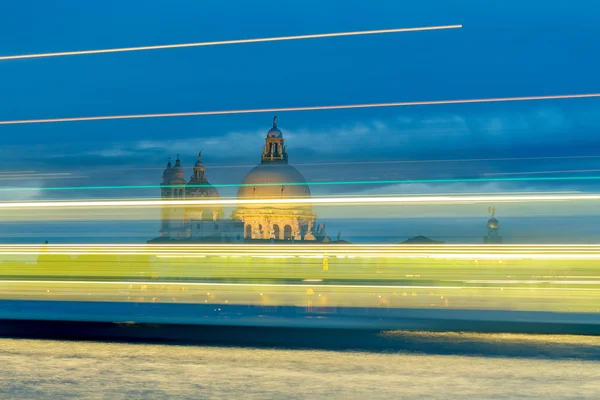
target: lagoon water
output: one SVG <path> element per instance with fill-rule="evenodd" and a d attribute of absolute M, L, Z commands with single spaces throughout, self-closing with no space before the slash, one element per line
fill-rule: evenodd
<path fill-rule="evenodd" d="M 419 398 L 456 399 L 495 398 L 594 399 L 600 392 L 600 337 L 406 332 L 387 332 L 390 348 L 376 351 L 329 350 L 325 348 L 281 348 L 220 346 L 14 339 L 0 339 L 0 398 L 7 399 L 162 399 L 171 398 L 194 399 L 210 398 L 255 399 L 271 398 L 276 399 L 330 398 L 349 399 Z"/>

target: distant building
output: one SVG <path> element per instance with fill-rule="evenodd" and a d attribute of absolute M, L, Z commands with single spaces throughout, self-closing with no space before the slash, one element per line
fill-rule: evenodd
<path fill-rule="evenodd" d="M 240 187 L 237 195 L 238 199 L 247 199 L 270 200 L 295 198 L 304 199 L 311 198 L 310 188 L 302 174 L 292 166 L 288 164 L 288 155 L 283 136 L 277 125 L 277 117 L 274 117 L 272 128 L 267 133 L 261 156 L 261 163 L 247 174 Z M 233 213 L 232 217 L 244 222 L 244 238 L 249 239 L 272 239 L 276 240 L 313 241 L 317 239 L 314 230 L 316 215 L 310 203 L 278 203 L 240 204 Z"/>
<path fill-rule="evenodd" d="M 243 241 L 243 225 L 237 221 L 223 219 L 223 212 L 220 204 L 201 206 L 166 206 L 161 209 L 161 223 L 160 236 L 148 242 L 155 243 L 174 241 L 211 242 L 224 243 L 234 243 Z M 198 160 L 194 166 L 192 175 L 187 184 L 184 178 L 184 170 L 178 156 L 174 166 L 169 161 L 163 175 L 161 186 L 161 199 L 166 200 L 194 199 L 219 200 L 220 196 L 217 190 L 207 180 L 201 153 L 199 153 Z"/>
<path fill-rule="evenodd" d="M 316 216 L 310 203 L 270 202 L 279 199 L 311 199 L 310 188 L 301 173 L 288 163 L 288 155 L 282 132 L 277 126 L 276 116 L 271 129 L 267 133 L 261 156 L 261 163 L 247 174 L 238 190 L 237 198 L 244 200 L 260 200 L 253 204 L 239 204 L 232 215 L 232 219 L 224 219 L 221 204 L 182 206 L 165 206 L 161 211 L 161 223 L 160 236 L 148 242 L 152 243 L 171 241 L 216 242 L 234 243 L 244 241 L 283 241 L 336 243 L 327 236 L 324 223 L 315 228 Z M 184 170 L 178 155 L 174 167 L 169 160 L 163 175 L 161 186 L 161 199 L 166 200 L 195 199 L 212 200 L 220 200 L 220 196 L 216 188 L 208 182 L 200 152 L 190 180 L 186 183 Z"/>
<path fill-rule="evenodd" d="M 495 208 L 491 207 L 489 209 L 491 216 L 486 225 L 488 232 L 487 236 L 484 237 L 484 244 L 502 244 L 502 238 L 499 234 L 499 221 L 495 217 Z"/>

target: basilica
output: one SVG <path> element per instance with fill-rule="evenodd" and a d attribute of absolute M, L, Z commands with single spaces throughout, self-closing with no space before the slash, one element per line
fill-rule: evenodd
<path fill-rule="evenodd" d="M 272 202 L 277 199 L 305 199 L 311 197 L 310 188 L 301 173 L 288 163 L 288 153 L 281 130 L 277 126 L 277 117 L 274 117 L 272 127 L 267 133 L 261 156 L 261 163 L 248 172 L 238 189 L 237 198 L 241 200 L 259 200 L 255 202 L 238 204 L 230 218 L 225 218 L 221 204 L 183 206 L 179 207 L 168 206 L 161 209 L 161 223 L 160 236 L 148 242 L 152 243 L 175 241 L 237 243 L 247 241 L 266 241 L 331 242 L 325 231 L 324 225 L 315 226 L 316 216 L 310 203 Z M 206 174 L 206 170 L 200 153 L 196 162 L 190 179 L 186 182 L 184 169 L 178 156 L 174 165 L 169 162 L 163 173 L 161 185 L 161 199 L 166 200 L 194 199 L 219 200 L 220 196 L 216 188 L 209 183 Z M 269 200 L 261 204 L 260 200 Z"/>

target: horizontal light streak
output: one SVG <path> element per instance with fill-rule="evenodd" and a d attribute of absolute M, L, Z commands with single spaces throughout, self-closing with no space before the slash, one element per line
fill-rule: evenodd
<path fill-rule="evenodd" d="M 54 180 L 75 179 L 84 179 L 88 177 L 83 175 L 79 175 L 63 174 L 65 175 L 57 174 L 33 174 L 28 176 L 22 175 L 8 175 L 4 176 L 0 175 L 0 180 L 5 181 L 15 181 L 29 179 Z M 13 190 L 18 188 L 10 188 L 10 191 L 15 191 Z"/>
<path fill-rule="evenodd" d="M 92 248 L 110 249 L 115 248 L 135 248 L 166 249 L 173 248 L 179 250 L 183 248 L 196 249 L 219 249 L 224 248 L 228 249 L 243 248 L 249 249 L 262 248 L 292 249 L 296 250 L 301 249 L 332 249 L 331 245 L 315 244 L 303 244 L 302 246 L 286 244 L 211 244 L 135 244 L 109 243 L 87 244 L 72 244 L 0 244 L 0 249 L 5 248 Z M 417 244 L 406 245 L 402 244 L 339 244 L 334 247 L 347 249 L 358 248 L 387 248 L 416 249 L 435 249 L 456 248 L 461 249 L 466 248 L 482 250 L 497 249 L 501 250 L 517 248 L 540 249 L 556 248 L 559 249 L 576 249 L 587 248 L 600 250 L 600 245 L 590 244 L 440 244 L 436 245 L 424 244 L 421 245 Z"/>
<path fill-rule="evenodd" d="M 384 285 L 338 285 L 334 284 L 330 285 L 285 284 L 248 283 L 210 283 L 199 282 L 145 281 L 72 281 L 50 280 L 0 280 L 0 283 L 7 284 L 51 284 L 102 285 L 150 285 L 154 286 L 158 285 L 171 286 L 208 286 L 225 287 L 229 286 L 236 287 L 274 287 L 283 288 L 288 287 L 299 288 L 339 288 L 373 288 L 396 289 L 464 289 L 464 287 L 456 286 L 406 286 Z"/>
<path fill-rule="evenodd" d="M 372 180 L 350 181 L 304 182 L 294 182 L 246 184 L 213 184 L 187 185 L 132 185 L 90 186 L 41 187 L 0 187 L 0 192 L 5 191 L 67 191 L 90 190 L 119 190 L 142 189 L 181 188 L 222 187 L 257 187 L 282 186 L 339 186 L 362 185 L 385 185 L 426 183 L 474 183 L 497 182 L 548 181 L 571 181 L 594 180 L 600 180 L 600 176 L 569 176 L 565 177 L 536 177 L 514 178 L 491 178 L 437 179 L 392 180 Z"/>
<path fill-rule="evenodd" d="M 196 200 L 189 199 L 183 200 L 102 200 L 66 201 L 0 202 L 0 209 L 35 208 L 63 208 L 128 207 L 166 207 L 189 206 L 228 205 L 267 205 L 272 204 L 281 205 L 348 204 L 392 204 L 415 203 L 453 203 L 476 202 L 516 202 L 561 201 L 579 201 L 600 200 L 600 194 L 575 194 L 549 195 L 497 195 L 475 196 L 403 196 L 369 197 L 323 197 L 276 199 L 230 199 Z"/>
<path fill-rule="evenodd" d="M 570 280 L 564 280 L 558 281 L 546 279 L 544 280 L 472 280 L 464 281 L 464 283 L 470 283 L 479 284 L 483 283 L 496 284 L 560 284 L 567 285 L 565 284 L 586 285 L 600 285 L 600 281 L 592 281 Z M 579 276 L 573 276 L 578 279 L 582 277 Z"/>
<path fill-rule="evenodd" d="M 443 25 L 441 26 L 432 26 L 405 28 L 386 29 L 359 31 L 316 34 L 273 37 L 264 38 L 244 39 L 217 41 L 162 45 L 144 46 L 104 49 L 61 52 L 29 54 L 23 55 L 0 56 L 0 61 L 23 59 L 59 57 L 98 54 L 145 51 L 180 48 L 200 47 L 270 42 L 313 39 L 339 37 L 369 35 L 437 30 L 460 29 L 463 25 Z"/>
<path fill-rule="evenodd" d="M 10 120 L 0 121 L 0 125 L 8 125 L 69 122 L 133 119 L 199 116 L 242 114 L 260 113 L 310 111 L 327 110 L 396 107 L 461 104 L 504 102 L 531 101 L 588 98 L 596 98 L 600 97 L 600 93 L 592 93 L 588 94 L 574 94 L 542 96 L 511 97 L 499 98 L 464 99 L 450 100 L 400 102 L 377 103 L 321 106 L 286 107 L 255 109 L 225 110 L 169 113 L 138 114 L 103 116 L 40 119 L 19 120 Z"/>
<path fill-rule="evenodd" d="M 325 292 L 329 289 L 387 289 L 412 291 L 421 289 L 434 290 L 455 290 L 464 291 L 472 289 L 481 289 L 495 291 L 499 288 L 483 286 L 479 287 L 450 286 L 408 285 L 366 285 L 316 284 L 278 284 L 256 283 L 216 283 L 194 282 L 152 281 L 82 281 L 38 280 L 0 280 L 0 284 L 7 284 L 22 285 L 26 284 L 67 285 L 82 285 L 101 286 L 105 285 L 114 286 L 172 286 L 195 287 L 239 287 L 262 288 L 291 288 L 295 289 L 300 288 L 304 289 L 308 288 L 320 290 Z M 600 290 L 595 288 L 569 288 L 547 287 L 536 287 L 535 290 L 544 291 L 582 291 L 587 292 Z M 520 287 L 518 288 L 504 288 L 507 290 L 523 290 L 528 288 Z M 70 289 L 75 289 L 75 287 L 67 287 Z"/>
<path fill-rule="evenodd" d="M 488 254 L 480 253 L 475 254 L 471 253 L 412 253 L 408 251 L 404 252 L 400 250 L 392 253 L 355 252 L 347 253 L 334 251 L 326 255 L 309 255 L 305 253 L 297 253 L 274 255 L 270 253 L 239 252 L 235 253 L 204 253 L 196 255 L 188 254 L 177 254 L 135 253 L 100 253 L 78 252 L 51 252 L 47 253 L 33 252 L 4 252 L 0 254 L 6 256 L 31 255 L 60 255 L 79 256 L 83 255 L 92 256 L 153 256 L 164 259 L 194 259 L 210 257 L 243 257 L 277 259 L 301 258 L 318 259 L 343 256 L 343 257 L 376 258 L 450 259 L 498 261 L 505 260 L 521 260 L 525 259 L 548 260 L 600 260 L 600 253 L 583 253 L 579 254 L 567 253 L 492 253 Z M 60 262 L 65 265 L 77 262 L 74 260 Z M 118 263 L 123 261 L 114 261 Z"/>
<path fill-rule="evenodd" d="M 406 160 L 359 161 L 322 162 L 295 162 L 293 166 L 313 166 L 350 165 L 371 165 L 406 164 L 439 163 L 464 163 L 481 162 L 504 161 L 544 160 L 593 159 L 600 158 L 600 155 L 590 155 L 584 156 L 580 155 L 578 156 L 550 156 L 528 157 L 509 157 L 487 158 L 444 159 Z M 237 164 L 229 165 L 221 164 L 219 165 L 211 165 L 210 169 L 226 169 L 249 168 L 254 168 L 257 164 Z M 128 168 L 103 167 L 95 167 L 93 168 L 86 168 L 85 171 L 124 171 Z M 141 167 L 137 170 L 149 170 L 162 171 L 165 167 Z M 123 186 L 126 188 L 129 186 Z"/>
<path fill-rule="evenodd" d="M 585 170 L 557 170 L 541 171 L 519 172 L 511 172 L 489 173 L 485 173 L 484 176 L 494 176 L 515 175 L 520 175 L 541 174 L 545 174 L 568 173 L 583 173 L 596 172 L 600 172 L 600 169 L 589 169 Z"/>
<path fill-rule="evenodd" d="M 397 245 L 393 248 L 371 248 L 367 247 L 345 248 L 339 245 L 332 245 L 328 247 L 308 249 L 303 249 L 304 245 L 289 249 L 278 246 L 267 248 L 257 246 L 256 249 L 249 248 L 203 249 L 190 250 L 182 249 L 110 249 L 102 251 L 97 249 L 76 247 L 51 249 L 43 248 L 10 248 L 0 250 L 0 256 L 37 256 L 41 255 L 96 256 L 98 262 L 124 262 L 116 260 L 102 260 L 102 257 L 133 256 L 151 256 L 161 259 L 196 259 L 210 257 L 249 257 L 268 258 L 272 259 L 303 258 L 317 259 L 330 258 L 375 258 L 424 259 L 459 259 L 463 260 L 499 262 L 503 260 L 522 260 L 526 259 L 549 260 L 600 260 L 600 248 L 586 248 L 579 250 L 568 248 L 563 248 L 559 250 L 550 250 L 535 248 L 510 249 L 505 251 L 497 248 L 488 248 L 476 249 L 472 248 L 454 249 L 449 245 L 448 248 L 424 249 L 405 248 L 401 245 Z M 60 261 L 60 265 L 76 264 L 83 261 L 70 260 Z"/>
<path fill-rule="evenodd" d="M 581 245 L 561 244 L 537 245 L 525 244 L 521 245 L 455 244 L 433 245 L 375 244 L 341 244 L 319 245 L 304 244 L 300 245 L 275 244 L 213 244 L 209 245 L 197 244 L 141 244 L 137 245 L 111 244 L 78 245 L 70 244 L 54 244 L 50 245 L 38 244 L 6 244 L 0 245 L 0 254 L 64 254 L 77 252 L 84 254 L 110 255 L 169 254 L 169 252 L 179 252 L 178 255 L 188 254 L 194 257 L 211 252 L 218 254 L 238 254 L 243 251 L 252 253 L 260 251 L 294 252 L 300 254 L 318 254 L 325 257 L 334 256 L 340 254 L 347 254 L 351 255 L 367 253 L 378 254 L 386 254 L 395 252 L 410 254 L 426 254 L 430 252 L 472 252 L 479 260 L 479 254 L 515 254 L 525 254 L 535 252 L 543 252 L 552 254 L 592 252 L 600 252 L 600 245 Z"/>

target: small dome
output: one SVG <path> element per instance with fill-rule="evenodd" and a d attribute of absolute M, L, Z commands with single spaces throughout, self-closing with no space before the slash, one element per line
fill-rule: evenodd
<path fill-rule="evenodd" d="M 270 129 L 267 134 L 267 138 L 280 138 L 282 137 L 282 133 L 278 128 L 274 127 Z"/>
<path fill-rule="evenodd" d="M 187 199 L 206 200 L 217 200 L 221 198 L 216 188 L 211 185 L 206 181 L 199 183 L 197 181 L 191 180 L 185 190 L 186 196 Z M 215 204 L 217 205 L 210 205 L 204 206 L 198 205 L 186 207 L 185 212 L 186 217 L 191 220 L 203 220 L 212 219 L 212 213 L 216 212 L 219 217 L 223 215 L 223 211 L 221 205 Z M 189 185 L 199 185 L 195 187 L 194 186 L 190 187 Z"/>
<path fill-rule="evenodd" d="M 267 136 L 267 138 L 282 138 L 282 133 L 277 127 L 277 117 L 276 115 L 273 119 L 273 124 L 272 128 L 268 131 Z"/>
<path fill-rule="evenodd" d="M 195 197 L 216 199 L 220 199 L 220 195 L 216 188 L 211 185 L 206 181 L 198 181 L 191 179 L 188 183 L 186 189 L 186 197 Z"/>
<path fill-rule="evenodd" d="M 489 219 L 487 223 L 487 228 L 493 230 L 495 230 L 499 228 L 499 221 L 495 218 L 493 217 Z"/>

